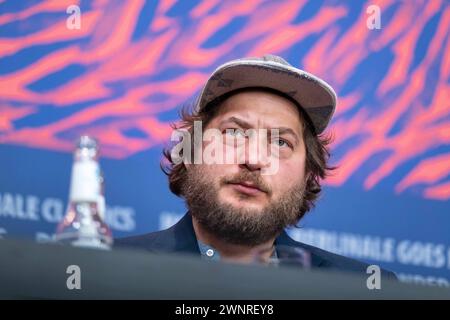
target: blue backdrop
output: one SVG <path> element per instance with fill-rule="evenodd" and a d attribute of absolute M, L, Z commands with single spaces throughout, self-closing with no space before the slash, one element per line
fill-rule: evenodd
<path fill-rule="evenodd" d="M 148 232 L 171 226 L 185 211 L 184 203 L 169 192 L 166 178 L 159 168 L 162 147 L 170 138 L 170 123 L 177 120 L 177 110 L 187 101 L 192 101 L 211 72 L 220 64 L 235 58 L 271 53 L 281 55 L 294 65 L 325 78 L 335 89 L 339 98 L 338 107 L 330 129 L 335 138 L 332 150 L 332 163 L 340 167 L 326 182 L 323 195 L 316 208 L 301 221 L 301 228 L 289 231 L 295 238 L 338 253 L 380 265 L 397 273 L 401 279 L 450 285 L 450 89 L 450 7 L 448 1 L 244 1 L 139 1 L 0 1 L 0 236 L 49 241 L 66 208 L 74 141 L 83 132 L 99 138 L 102 154 L 101 163 L 106 183 L 107 219 L 116 237 Z"/>

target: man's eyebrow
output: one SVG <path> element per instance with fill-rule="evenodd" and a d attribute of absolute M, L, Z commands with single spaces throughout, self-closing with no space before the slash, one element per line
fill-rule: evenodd
<path fill-rule="evenodd" d="M 298 136 L 293 129 L 286 127 L 282 127 L 278 128 L 271 128 L 273 129 L 277 129 L 280 136 L 284 134 L 289 134 L 293 136 L 295 140 L 295 143 L 298 144 L 299 142 L 299 138 Z"/>
<path fill-rule="evenodd" d="M 222 120 L 219 124 L 219 125 L 223 125 L 225 123 L 231 122 L 236 124 L 242 128 L 250 128 L 252 127 L 250 123 L 242 119 L 237 118 L 237 117 L 232 116 L 224 120 Z"/>
<path fill-rule="evenodd" d="M 252 127 L 252 125 L 248 122 L 242 119 L 233 116 L 221 121 L 220 121 L 219 125 L 222 125 L 229 122 L 237 124 L 240 128 L 248 129 Z M 295 140 L 295 144 L 299 144 L 300 140 L 297 133 L 295 133 L 295 131 L 288 127 L 280 127 L 278 128 L 269 128 L 269 130 L 278 130 L 278 135 L 280 136 L 284 134 L 289 134 L 293 136 Z"/>

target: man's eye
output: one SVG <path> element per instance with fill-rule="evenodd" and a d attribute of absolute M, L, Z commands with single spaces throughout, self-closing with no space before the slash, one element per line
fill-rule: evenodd
<path fill-rule="evenodd" d="M 225 134 L 226 134 L 236 137 L 240 135 L 243 137 L 245 137 L 245 134 L 243 130 L 239 129 L 227 129 L 225 130 Z"/>
<path fill-rule="evenodd" d="M 273 143 L 279 147 L 287 147 L 292 148 L 292 147 L 289 142 L 286 141 L 286 140 L 278 138 L 277 138 L 273 140 Z"/>

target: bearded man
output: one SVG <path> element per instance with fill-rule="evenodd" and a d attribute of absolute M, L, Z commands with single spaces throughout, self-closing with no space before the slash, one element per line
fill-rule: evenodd
<path fill-rule="evenodd" d="M 193 142 L 192 148 L 182 149 L 181 156 L 170 149 L 163 152 L 169 164 L 163 168 L 168 175 L 170 191 L 185 199 L 188 211 L 178 223 L 166 230 L 117 240 L 116 245 L 143 249 L 155 252 L 190 253 L 207 259 L 249 263 L 258 262 L 267 263 L 283 256 L 287 248 L 308 254 L 310 267 L 360 272 L 366 274 L 367 264 L 322 250 L 293 240 L 285 231 L 286 227 L 296 226 L 301 219 L 314 205 L 321 191 L 321 182 L 333 168 L 328 165 L 330 139 L 323 133 L 331 119 L 336 107 L 336 95 L 333 89 L 322 79 L 290 65 L 282 58 L 270 54 L 260 58 L 247 58 L 231 61 L 221 66 L 209 77 L 192 110 L 183 110 L 181 122 L 174 128 L 188 133 L 187 142 Z M 236 161 L 206 161 L 205 149 L 215 142 L 215 153 Z M 194 136 L 199 134 L 196 122 L 201 124 L 201 135 L 210 129 L 216 131 L 215 141 L 204 139 L 195 141 Z M 251 139 L 256 140 L 257 148 L 249 147 Z M 192 151 L 200 151 L 200 157 L 194 157 Z M 395 277 L 391 272 L 383 271 L 384 275 Z"/>

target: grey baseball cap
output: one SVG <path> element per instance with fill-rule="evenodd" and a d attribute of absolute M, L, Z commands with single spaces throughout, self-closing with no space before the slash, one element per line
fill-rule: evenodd
<path fill-rule="evenodd" d="M 196 107 L 198 111 L 202 110 L 208 103 L 225 94 L 235 90 L 252 87 L 258 87 L 269 88 L 280 92 L 290 97 L 299 104 L 308 115 L 315 128 L 316 134 L 322 133 L 331 119 L 336 107 L 337 97 L 332 87 L 323 80 L 305 71 L 294 67 L 282 58 L 277 56 L 268 54 L 261 57 L 252 57 L 233 60 L 218 67 L 211 75 L 198 98 Z"/>

